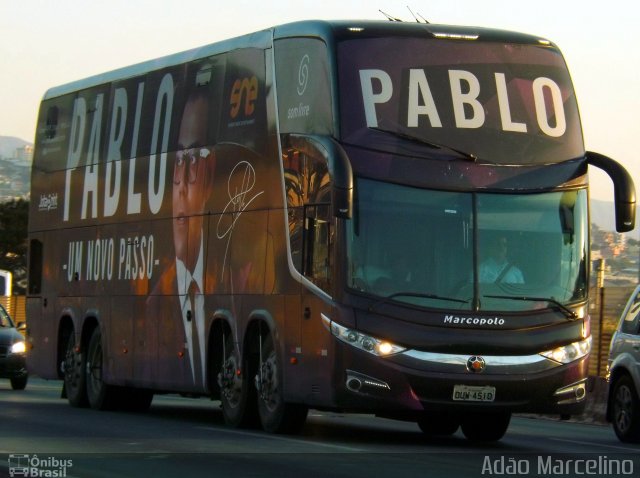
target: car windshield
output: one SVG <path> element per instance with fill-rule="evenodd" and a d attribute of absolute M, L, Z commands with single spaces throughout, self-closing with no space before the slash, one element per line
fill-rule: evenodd
<path fill-rule="evenodd" d="M 14 325 L 9 315 L 4 308 L 4 307 L 0 306 L 0 327 L 5 328 L 9 328 L 14 327 Z"/>
<path fill-rule="evenodd" d="M 348 226 L 348 283 L 351 288 L 379 297 L 424 307 L 465 310 L 510 311 L 555 308 L 584 300 L 586 296 L 587 223 L 587 199 L 585 190 L 524 194 L 499 194 L 433 191 L 359 178 L 357 185 L 357 198 L 355 216 Z"/>

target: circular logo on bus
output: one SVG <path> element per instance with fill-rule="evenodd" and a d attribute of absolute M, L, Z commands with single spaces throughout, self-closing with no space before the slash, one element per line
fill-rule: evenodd
<path fill-rule="evenodd" d="M 308 54 L 305 54 L 302 59 L 299 65 L 298 77 L 298 81 L 297 92 L 299 96 L 303 95 L 307 87 L 309 79 L 309 68 L 310 58 Z"/>
<path fill-rule="evenodd" d="M 468 371 L 475 373 L 480 373 L 484 371 L 486 367 L 486 363 L 484 359 L 480 356 L 471 356 L 467 361 L 466 366 Z"/>

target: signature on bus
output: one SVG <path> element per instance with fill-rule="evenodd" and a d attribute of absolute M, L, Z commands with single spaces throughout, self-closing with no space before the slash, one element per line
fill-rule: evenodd
<path fill-rule="evenodd" d="M 224 259 L 221 277 L 224 277 L 224 273 L 226 266 L 229 247 L 235 226 L 242 214 L 253 201 L 259 196 L 265 192 L 263 191 L 256 192 L 252 197 L 250 194 L 254 188 L 256 181 L 256 175 L 255 170 L 251 164 L 247 161 L 241 161 L 235 165 L 230 174 L 227 184 L 227 189 L 229 201 L 225 206 L 223 213 L 220 217 L 217 224 L 216 233 L 218 239 L 227 239 L 225 249 Z M 228 222 L 230 216 L 231 223 Z"/>

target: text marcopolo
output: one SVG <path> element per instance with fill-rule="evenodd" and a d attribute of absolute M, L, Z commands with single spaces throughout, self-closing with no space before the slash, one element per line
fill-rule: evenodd
<path fill-rule="evenodd" d="M 481 317 L 462 317 L 450 315 L 446 315 L 444 318 L 444 324 L 465 325 L 505 325 L 505 319 L 500 318 L 496 317 L 491 318 Z"/>

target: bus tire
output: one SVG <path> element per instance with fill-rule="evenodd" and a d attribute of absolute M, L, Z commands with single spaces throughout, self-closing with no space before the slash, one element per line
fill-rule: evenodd
<path fill-rule="evenodd" d="M 266 431 L 270 433 L 298 433 L 305 423 L 309 407 L 297 404 L 286 403 L 283 398 L 282 379 L 282 371 L 274 345 L 272 337 L 269 333 L 263 340 L 260 365 L 255 378 L 256 387 L 258 391 L 258 410 L 262 427 Z"/>
<path fill-rule="evenodd" d="M 440 436 L 447 436 L 452 435 L 457 431 L 460 426 L 460 421 L 458 417 L 444 413 L 428 412 L 424 412 L 419 418 L 417 422 L 419 427 L 425 435 Z"/>
<path fill-rule="evenodd" d="M 491 442 L 500 440 L 505 434 L 508 428 L 511 417 L 511 412 L 503 412 L 501 413 L 487 413 L 469 414 L 464 416 L 461 423 L 462 431 L 466 438 L 472 441 L 481 442 Z"/>
<path fill-rule="evenodd" d="M 97 410 L 112 410 L 116 408 L 118 404 L 117 388 L 104 383 L 103 378 L 103 373 L 104 357 L 100 329 L 97 327 L 93 330 L 87 351 L 86 366 L 86 388 L 88 401 L 91 408 Z"/>
<path fill-rule="evenodd" d="M 67 340 L 64 364 L 64 391 L 70 405 L 74 407 L 79 407 L 83 408 L 88 406 L 88 401 L 86 391 L 86 364 L 85 355 L 82 350 L 76 350 L 75 334 L 72 330 Z"/>
<path fill-rule="evenodd" d="M 220 388 L 220 399 L 224 421 L 228 425 L 238 428 L 255 428 L 258 423 L 256 403 L 256 391 L 249 381 L 252 375 L 249 361 L 246 357 L 241 359 L 235 346 L 232 333 L 228 330 L 224 335 L 224 341 L 222 365 L 218 377 L 218 381 Z"/>
<path fill-rule="evenodd" d="M 612 414 L 611 418 L 613 428 L 616 435 L 620 441 L 628 443 L 636 443 L 640 442 L 640 402 L 632 380 L 628 375 L 623 375 L 616 380 L 612 387 L 612 393 L 611 404 Z"/>

